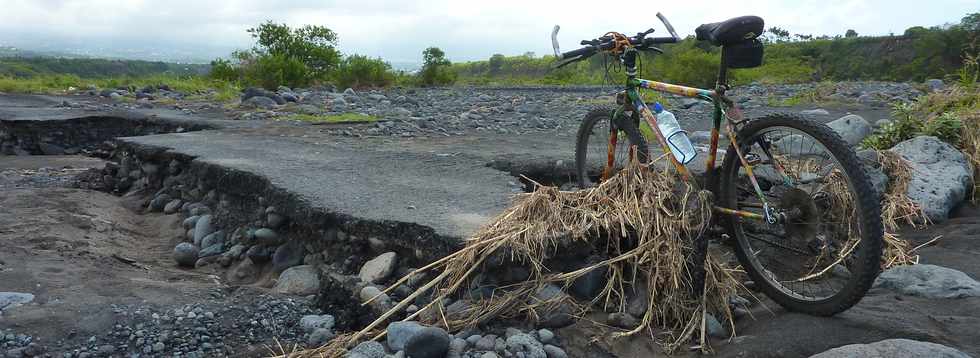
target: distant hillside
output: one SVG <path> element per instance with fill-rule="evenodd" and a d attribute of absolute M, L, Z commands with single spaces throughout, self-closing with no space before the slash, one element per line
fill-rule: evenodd
<path fill-rule="evenodd" d="M 966 16 L 958 25 L 930 28 L 914 27 L 897 36 L 861 37 L 854 33 L 847 37 L 835 37 L 789 36 L 789 32 L 775 27 L 767 31 L 764 64 L 758 68 L 733 71 L 733 80 L 740 84 L 755 81 L 784 83 L 829 80 L 865 80 L 920 81 L 930 78 L 941 78 L 955 74 L 968 56 L 976 56 L 980 47 L 980 12 Z M 532 54 L 517 56 L 494 55 L 488 60 L 453 64 L 460 82 L 474 84 L 594 84 L 608 81 L 606 67 L 610 66 L 612 79 L 622 75 L 621 70 L 617 73 L 614 61 L 595 56 L 589 60 L 574 64 L 560 70 L 552 70 L 553 56 L 536 57 Z M 720 49 L 689 37 L 678 44 L 662 46 L 666 54 L 654 56 L 647 54 L 642 56 L 640 77 L 705 87 L 713 85 L 720 61 Z"/>
<path fill-rule="evenodd" d="M 55 74 L 68 74 L 86 78 L 123 77 L 128 76 L 133 77 L 162 74 L 175 75 L 193 75 L 206 74 L 210 65 L 192 64 L 179 64 L 162 62 L 131 60 L 116 60 L 81 58 L 29 57 L 22 54 L 18 57 L 5 57 L 0 54 L 0 76 L 23 78 Z"/>

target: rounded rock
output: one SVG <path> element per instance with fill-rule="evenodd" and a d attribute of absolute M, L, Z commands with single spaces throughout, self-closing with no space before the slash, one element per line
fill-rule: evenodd
<path fill-rule="evenodd" d="M 198 247 L 190 243 L 185 242 L 177 245 L 174 249 L 174 258 L 178 265 L 188 267 L 194 267 L 198 259 L 199 250 Z"/>
<path fill-rule="evenodd" d="M 405 343 L 405 351 L 408 356 L 415 358 L 442 358 L 446 356 L 451 342 L 451 337 L 445 330 L 435 327 L 425 327 Z"/>

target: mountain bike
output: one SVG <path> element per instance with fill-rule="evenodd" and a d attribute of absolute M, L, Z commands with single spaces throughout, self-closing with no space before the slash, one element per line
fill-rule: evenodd
<path fill-rule="evenodd" d="M 883 231 L 877 196 L 854 151 L 830 127 L 789 114 L 776 114 L 746 121 L 733 100 L 727 96 L 729 69 L 757 67 L 762 63 L 763 43 L 757 38 L 763 31 L 763 19 L 752 15 L 698 26 L 695 39 L 721 47 L 721 64 L 714 90 L 702 89 L 637 78 L 637 60 L 639 52 L 664 53 L 657 45 L 677 43 L 681 39 L 664 15 L 657 13 L 671 37 L 652 37 L 653 29 L 630 36 L 612 32 L 595 39 L 582 41 L 583 48 L 561 54 L 557 41 L 558 25 L 551 33 L 558 68 L 600 53 L 614 57 L 625 69 L 625 88 L 616 94 L 616 106 L 594 108 L 585 117 L 579 129 L 576 147 L 576 162 L 579 186 L 587 188 L 609 178 L 632 156 L 649 163 L 655 154 L 647 145 L 654 140 L 680 177 L 713 192 L 715 224 L 722 228 L 722 239 L 733 246 L 738 260 L 760 291 L 789 310 L 824 316 L 834 315 L 853 306 L 865 295 L 879 272 Z M 707 153 L 703 176 L 697 179 L 690 168 L 695 162 L 680 162 L 658 126 L 657 117 L 640 96 L 639 90 L 650 90 L 697 99 L 713 106 L 709 147 L 698 149 Z M 725 125 L 727 145 L 720 167 L 716 163 L 723 120 Z M 696 241 L 696 258 L 703 258 L 707 249 L 707 237 Z"/>

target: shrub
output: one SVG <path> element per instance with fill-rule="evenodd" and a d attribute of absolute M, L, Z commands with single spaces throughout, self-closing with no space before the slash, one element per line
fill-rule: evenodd
<path fill-rule="evenodd" d="M 366 56 L 358 55 L 350 55 L 341 62 L 339 67 L 333 77 L 339 86 L 356 88 L 363 87 L 380 87 L 387 86 L 393 83 L 396 76 L 392 73 L 390 64 L 379 58 L 370 58 Z"/>
<path fill-rule="evenodd" d="M 444 85 L 453 83 L 456 79 L 456 75 L 451 66 L 451 62 L 445 58 L 444 52 L 440 49 L 436 47 L 429 47 L 423 51 L 423 66 L 419 73 L 421 84 L 430 86 L 433 85 Z"/>
<path fill-rule="evenodd" d="M 230 61 L 223 59 L 216 59 L 210 63 L 211 67 L 210 68 L 209 76 L 213 79 L 227 81 L 238 81 L 240 76 L 238 69 L 235 68 Z"/>

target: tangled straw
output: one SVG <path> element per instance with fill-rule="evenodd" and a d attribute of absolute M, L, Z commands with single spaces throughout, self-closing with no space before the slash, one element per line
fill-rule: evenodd
<path fill-rule="evenodd" d="M 735 270 L 726 267 L 709 254 L 703 263 L 693 264 L 691 259 L 694 240 L 700 240 L 711 219 L 711 195 L 680 179 L 669 169 L 651 169 L 634 161 L 608 180 L 593 188 L 579 191 L 561 191 L 553 187 L 538 186 L 535 192 L 517 195 L 512 205 L 488 224 L 460 250 L 409 274 L 390 286 L 386 292 L 407 282 L 414 276 L 428 274 L 434 277 L 358 333 L 334 340 L 327 346 L 293 355 L 334 357 L 362 339 L 379 339 L 387 333 L 376 329 L 423 295 L 431 298 L 431 303 L 405 318 L 442 326 L 451 331 L 472 327 L 496 318 L 521 317 L 535 320 L 559 307 L 576 307 L 571 316 L 579 316 L 597 305 L 607 312 L 626 312 L 627 290 L 643 289 L 648 299 L 647 310 L 637 326 L 627 331 L 613 332 L 612 337 L 631 335 L 656 327 L 672 332 L 661 343 L 669 353 L 694 340 L 703 351 L 710 351 L 706 331 L 706 315 L 712 313 L 735 331 L 729 300 L 742 286 L 733 275 Z M 464 290 L 481 283 L 481 272 L 508 265 L 519 265 L 531 272 L 526 280 L 497 285 L 491 297 L 473 301 L 463 310 L 450 313 L 442 306 L 446 298 L 457 297 Z M 552 285 L 565 290 L 573 281 L 594 270 L 605 270 L 607 284 L 589 305 L 577 306 L 565 295 L 539 300 L 538 293 L 546 286 Z M 551 269 L 562 253 L 573 247 L 584 248 L 604 254 L 604 260 L 569 272 Z M 691 269 L 700 266 L 704 268 L 704 290 L 693 290 L 696 275 Z"/>

